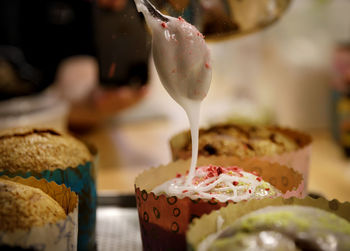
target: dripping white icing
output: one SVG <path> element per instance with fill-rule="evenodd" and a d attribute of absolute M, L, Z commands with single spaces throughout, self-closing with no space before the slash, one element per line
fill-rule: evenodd
<path fill-rule="evenodd" d="M 153 189 L 153 191 L 156 195 L 165 194 L 172 196 L 176 196 L 180 198 L 189 197 L 192 199 L 198 199 L 198 198 L 210 200 L 215 199 L 221 202 L 232 201 L 236 202 L 249 199 L 267 197 L 265 196 L 274 197 L 280 194 L 279 191 L 267 182 L 263 181 L 262 178 L 252 173 L 246 172 L 237 167 L 204 166 L 195 168 L 195 174 L 190 184 L 186 184 L 186 176 L 178 174 L 176 178 L 172 179 Z"/>
<path fill-rule="evenodd" d="M 138 11 L 143 13 L 147 23 L 152 31 L 152 45 L 154 62 L 161 81 L 163 85 L 169 94 L 185 111 L 188 117 L 191 129 L 192 147 L 192 158 L 190 170 L 186 184 L 190 184 L 195 171 L 198 154 L 198 135 L 200 106 L 201 102 L 206 96 L 210 86 L 211 78 L 210 53 L 203 36 L 194 26 L 188 23 L 180 17 L 176 18 L 166 16 L 170 21 L 164 22 L 150 15 L 147 9 L 141 2 L 141 0 L 135 0 Z"/>

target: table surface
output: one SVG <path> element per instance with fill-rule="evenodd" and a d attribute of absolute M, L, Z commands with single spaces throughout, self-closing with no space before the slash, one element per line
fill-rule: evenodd
<path fill-rule="evenodd" d="M 168 163 L 171 159 L 170 150 L 168 143 L 169 138 L 175 133 L 179 132 L 179 127 L 173 122 L 163 119 L 155 119 L 151 120 L 125 124 L 111 123 L 93 131 L 83 137 L 96 145 L 99 151 L 98 160 L 97 185 L 99 193 L 111 194 L 120 193 L 133 193 L 134 189 L 134 178 L 146 168 Z M 313 138 L 311 161 L 309 177 L 309 191 L 323 195 L 328 199 L 332 199 L 336 198 L 340 201 L 350 201 L 350 161 L 345 158 L 341 149 L 333 140 L 330 134 L 327 130 L 315 130 L 310 132 Z"/>

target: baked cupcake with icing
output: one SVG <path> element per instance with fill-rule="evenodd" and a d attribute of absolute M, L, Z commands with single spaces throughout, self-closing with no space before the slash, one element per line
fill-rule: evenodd
<path fill-rule="evenodd" d="M 149 169 L 137 177 L 135 183 L 136 196 L 144 250 L 166 250 L 171 248 L 175 250 L 184 250 L 186 246 L 185 235 L 189 224 L 193 219 L 230 204 L 243 203 L 252 199 L 274 198 L 278 196 L 288 197 L 293 196 L 301 196 L 303 189 L 303 182 L 302 175 L 290 168 L 278 164 L 249 159 L 243 160 L 232 157 L 222 156 L 208 158 L 200 157 L 197 162 L 198 167 L 193 178 L 189 179 L 187 175 L 191 160 L 180 160 L 167 165 Z"/>
<path fill-rule="evenodd" d="M 52 182 L 50 183 L 43 179 L 39 180 L 32 177 L 25 179 L 18 177 L 12 179 L 4 176 L 0 180 L 0 249 L 10 249 L 21 248 L 33 250 L 76 250 L 77 246 L 78 202 L 78 197 L 63 185 L 58 185 Z"/>
<path fill-rule="evenodd" d="M 49 181 L 54 181 L 58 184 L 64 184 L 79 195 L 79 250 L 83 250 L 92 249 L 95 245 L 96 199 L 95 172 L 93 160 L 93 156 L 88 147 L 82 142 L 70 135 L 50 128 L 17 128 L 0 131 L 0 175 L 6 175 L 12 177 L 18 176 L 25 177 L 29 177 L 44 178 Z"/>
<path fill-rule="evenodd" d="M 311 250 L 325 250 L 344 251 L 350 249 L 350 215 L 349 211 L 350 207 L 349 203 L 340 203 L 334 200 L 328 201 L 322 198 L 314 199 L 308 197 L 304 199 L 299 199 L 285 200 L 280 198 L 258 201 L 252 200 L 244 204 L 239 204 L 234 207 L 230 205 L 226 208 L 221 209 L 194 221 L 191 225 L 187 235 L 187 240 L 191 250 L 206 251 L 219 251 L 236 250 L 240 251 L 253 250 L 269 250 L 273 251 L 282 250 L 292 251 Z"/>
<path fill-rule="evenodd" d="M 220 232 L 210 241 L 208 236 L 208 244 L 205 239 L 199 247 L 197 251 L 227 251 L 231 250 L 244 251 L 255 249 L 264 250 L 284 250 L 288 251 L 309 250 L 350 250 L 350 222 L 336 215 L 321 209 L 304 206 L 293 205 L 289 206 L 272 206 L 257 210 L 246 215 L 238 219 L 230 226 Z"/>

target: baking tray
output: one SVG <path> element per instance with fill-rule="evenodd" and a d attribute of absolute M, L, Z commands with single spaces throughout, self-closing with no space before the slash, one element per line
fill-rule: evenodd
<path fill-rule="evenodd" d="M 97 222 L 96 230 L 97 244 L 97 251 L 113 251 L 117 250 L 126 251 L 142 251 L 142 245 L 139 224 L 138 215 L 136 207 L 136 203 L 134 195 L 98 195 Z"/>

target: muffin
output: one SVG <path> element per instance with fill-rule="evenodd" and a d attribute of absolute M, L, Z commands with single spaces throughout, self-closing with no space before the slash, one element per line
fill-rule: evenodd
<path fill-rule="evenodd" d="M 19 177 L 11 178 L 4 176 L 0 180 L 0 249 L 14 249 L 19 248 L 23 249 L 40 250 L 76 250 L 77 246 L 78 200 L 77 196 L 63 185 L 60 186 L 53 182 L 48 183 L 45 179 L 39 180 L 32 177 L 25 179 Z"/>
<path fill-rule="evenodd" d="M 92 160 L 91 154 L 88 148 L 82 143 L 68 134 L 64 134 L 52 129 L 19 128 L 0 131 L 0 170 L 5 170 L 12 173 L 19 172 L 36 172 L 40 173 L 44 170 L 53 171 L 57 169 L 61 169 L 63 170 L 69 167 L 74 167 Z"/>
<path fill-rule="evenodd" d="M 221 209 L 194 221 L 191 225 L 187 235 L 188 246 L 190 250 L 207 251 L 218 250 L 222 251 L 229 250 L 324 250 L 349 250 L 350 246 L 350 207 L 349 203 L 340 203 L 337 201 L 328 201 L 322 198 L 314 199 L 309 196 L 304 199 L 296 199 L 296 198 L 285 200 L 281 198 L 259 200 L 261 201 L 254 200 Z"/>
<path fill-rule="evenodd" d="M 95 245 L 96 200 L 95 173 L 93 162 L 93 158 L 87 146 L 70 135 L 52 129 L 44 128 L 18 128 L 0 131 L 0 175 L 6 175 L 12 177 L 18 176 L 25 177 L 33 176 L 37 178 L 44 178 L 50 181 L 54 181 L 59 184 L 64 184 L 79 195 L 79 230 L 78 249 L 81 250 L 93 249 Z"/>
<path fill-rule="evenodd" d="M 197 172 L 193 181 L 203 182 L 207 185 L 214 184 L 213 190 L 206 190 L 204 195 L 183 187 L 190 164 L 190 160 L 180 160 L 161 167 L 148 169 L 135 179 L 135 186 L 142 240 L 144 250 L 184 250 L 186 246 L 185 234 L 189 224 L 193 219 L 225 206 L 254 198 L 270 198 L 281 195 L 285 197 L 300 196 L 303 190 L 303 182 L 302 175 L 285 166 L 256 160 L 243 160 L 232 157 L 222 156 L 221 157 L 199 158 Z M 176 179 L 175 186 L 179 186 L 175 194 L 165 188 Z M 220 182 L 221 177 L 232 184 L 224 188 Z M 225 191 L 219 190 L 225 188 Z"/>
<path fill-rule="evenodd" d="M 234 156 L 240 158 L 262 156 L 271 156 L 294 151 L 301 147 L 302 142 L 275 128 L 260 127 L 245 125 L 224 124 L 220 125 L 216 125 L 207 129 L 200 129 L 199 134 L 199 155 L 203 156 L 220 155 Z M 174 155 L 174 159 L 180 158 L 185 159 L 191 157 L 192 148 L 191 141 L 190 139 L 184 142 L 180 149 L 175 149 L 175 145 L 171 143 Z"/>
<path fill-rule="evenodd" d="M 17 229 L 21 229 L 28 230 L 32 227 L 37 226 L 37 227 L 42 226 L 48 223 L 56 223 L 57 221 L 65 219 L 66 215 L 62 207 L 53 199 L 49 195 L 45 194 L 42 190 L 11 181 L 5 180 L 0 178 L 0 206 L 1 204 L 0 213 L 0 231 L 13 231 Z"/>
<path fill-rule="evenodd" d="M 213 240 L 209 237 L 199 245 L 198 250 L 203 251 L 227 251 L 231 250 L 244 251 L 255 249 L 264 250 L 284 250 L 288 251 L 309 250 L 350 250 L 350 223 L 342 218 L 324 210 L 312 207 L 294 205 L 284 206 L 271 206 L 254 211 L 238 219 L 230 226 L 213 236 Z"/>
<path fill-rule="evenodd" d="M 282 164 L 294 169 L 302 174 L 306 183 L 308 179 L 308 172 L 309 166 L 311 138 L 307 135 L 294 130 L 287 129 L 276 127 L 267 127 L 247 125 L 225 124 L 218 124 L 205 129 L 200 129 L 199 134 L 199 156 L 234 156 L 240 158 L 254 158 Z M 176 135 L 170 139 L 170 144 L 172 155 L 174 160 L 181 159 L 186 159 L 190 158 L 192 149 L 190 132 L 186 131 Z M 305 190 L 304 196 L 307 194 Z"/>

